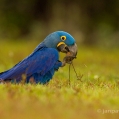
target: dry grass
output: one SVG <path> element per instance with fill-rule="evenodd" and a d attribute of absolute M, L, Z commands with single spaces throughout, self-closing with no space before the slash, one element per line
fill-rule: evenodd
<path fill-rule="evenodd" d="M 119 115 L 119 73 L 118 75 L 119 67 L 119 60 L 118 62 L 119 57 L 118 53 L 119 51 L 118 49 L 108 50 L 93 48 L 88 48 L 80 47 L 79 50 L 78 57 L 74 62 L 75 67 L 77 72 L 79 76 L 83 75 L 82 82 L 76 79 L 75 73 L 71 68 L 71 86 L 68 85 L 68 66 L 61 69 L 56 73 L 52 81 L 47 86 L 43 85 L 19 84 L 20 85 L 10 84 L 0 84 L 0 118 L 3 119 L 34 119 L 32 118 L 39 119 L 78 119 L 78 118 L 85 119 L 90 119 L 94 118 L 101 119 L 118 119 Z M 26 42 L 16 43 L 12 43 L 0 42 L 0 51 L 1 55 L 0 60 L 0 71 L 6 70 L 11 67 L 20 60 L 32 52 L 37 43 L 30 43 Z"/>

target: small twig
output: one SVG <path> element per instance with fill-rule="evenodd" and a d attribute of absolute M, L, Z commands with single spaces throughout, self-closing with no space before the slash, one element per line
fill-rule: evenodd
<path fill-rule="evenodd" d="M 70 87 L 70 68 L 71 64 L 69 64 L 69 80 L 68 83 Z"/>
<path fill-rule="evenodd" d="M 81 78 L 84 76 L 82 75 L 79 77 L 77 73 L 73 64 L 73 62 L 71 62 L 73 68 L 77 78 L 77 80 L 80 80 L 82 82 Z"/>
<path fill-rule="evenodd" d="M 78 75 L 73 64 L 73 63 L 72 61 L 69 65 L 69 78 L 68 83 L 70 87 L 71 82 L 70 81 L 70 72 L 71 64 L 72 66 L 77 78 L 78 81 L 79 79 L 82 83 L 82 80 L 81 80 L 83 76 L 83 74 L 80 76 L 78 76 Z"/>

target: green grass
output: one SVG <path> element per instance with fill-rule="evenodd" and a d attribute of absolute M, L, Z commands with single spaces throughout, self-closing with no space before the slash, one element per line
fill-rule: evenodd
<path fill-rule="evenodd" d="M 68 65 L 63 68 L 59 69 L 55 74 L 52 81 L 50 81 L 49 85 L 41 85 L 21 84 L 17 85 L 13 84 L 0 84 L 0 119 L 58 119 L 90 119 L 94 118 L 99 119 L 118 119 L 119 115 L 119 57 L 119 49 L 105 49 L 85 47 L 79 47 L 78 55 L 76 60 L 74 60 L 74 65 L 76 70 L 79 77 L 84 76 L 80 79 L 83 81 L 77 80 L 74 72 L 71 66 L 71 86 L 68 85 L 68 78 L 69 74 L 68 69 Z M 0 42 L 0 72 L 5 70 L 15 65 L 19 61 L 26 57 L 27 55 L 31 53 L 38 43 L 36 42 L 22 42 L 21 43 L 17 42 L 16 43 L 4 42 Z"/>

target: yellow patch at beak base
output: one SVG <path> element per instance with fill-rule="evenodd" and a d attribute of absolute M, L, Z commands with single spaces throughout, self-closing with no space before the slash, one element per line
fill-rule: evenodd
<path fill-rule="evenodd" d="M 63 44 L 66 45 L 64 42 L 61 42 L 57 44 L 57 48 L 58 47 Z"/>

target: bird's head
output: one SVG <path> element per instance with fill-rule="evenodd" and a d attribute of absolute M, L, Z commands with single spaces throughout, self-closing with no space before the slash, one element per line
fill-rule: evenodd
<path fill-rule="evenodd" d="M 75 42 L 75 40 L 69 33 L 62 31 L 58 31 L 54 32 L 48 35 L 44 40 L 45 41 L 43 41 L 46 46 L 47 47 L 54 48 L 61 52 L 69 54 L 69 52 L 71 56 L 75 58 L 77 54 L 77 46 Z"/>

